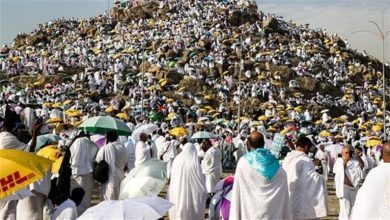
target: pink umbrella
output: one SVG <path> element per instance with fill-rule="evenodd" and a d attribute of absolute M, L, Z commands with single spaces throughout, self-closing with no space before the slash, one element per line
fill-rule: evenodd
<path fill-rule="evenodd" d="M 93 142 L 100 148 L 104 146 L 106 142 L 106 138 L 105 136 L 100 134 L 95 134 L 97 135 L 92 135 L 90 138 L 92 142 Z"/>
<path fill-rule="evenodd" d="M 213 197 L 212 201 L 210 204 L 210 219 L 219 219 L 221 216 L 223 220 L 228 220 L 229 218 L 231 194 L 233 186 L 234 178 L 234 176 L 229 176 L 224 179 L 219 181 L 215 186 L 214 188 L 216 193 Z"/>

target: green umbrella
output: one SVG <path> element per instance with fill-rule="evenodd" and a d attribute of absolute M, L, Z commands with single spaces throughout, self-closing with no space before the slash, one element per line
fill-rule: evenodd
<path fill-rule="evenodd" d="M 169 69 L 170 68 L 173 68 L 175 66 L 176 62 L 174 61 L 170 61 L 168 64 Z"/>
<path fill-rule="evenodd" d="M 80 130 L 83 130 L 91 133 L 104 134 L 108 133 L 110 131 L 116 131 L 118 135 L 120 135 L 127 136 L 131 134 L 131 131 L 129 127 L 122 121 L 118 119 L 114 118 L 110 116 L 97 116 L 88 119 L 82 123 L 79 127 Z"/>
<path fill-rule="evenodd" d="M 211 122 L 216 125 L 223 124 L 225 123 L 225 119 L 216 119 Z"/>
<path fill-rule="evenodd" d="M 152 122 L 161 121 L 164 119 L 164 115 L 160 112 L 158 112 L 152 111 L 149 115 L 149 117 Z"/>

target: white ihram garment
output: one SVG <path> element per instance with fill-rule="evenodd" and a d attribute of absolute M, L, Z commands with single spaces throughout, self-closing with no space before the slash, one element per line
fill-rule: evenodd
<path fill-rule="evenodd" d="M 169 201 L 175 205 L 169 210 L 169 218 L 173 220 L 199 220 L 204 219 L 206 198 L 207 198 L 207 191 L 205 185 L 205 179 L 202 173 L 201 166 L 198 159 L 197 151 L 194 145 L 188 142 L 183 148 L 182 152 L 176 157 L 173 163 L 171 173 L 171 181 L 168 194 Z"/>
<path fill-rule="evenodd" d="M 363 178 L 363 173 L 358 161 L 354 160 L 347 161 L 346 169 L 344 169 L 344 163 L 342 158 L 338 158 L 335 163 L 333 171 L 335 173 L 335 177 L 334 182 L 335 180 L 336 195 L 339 199 L 340 206 L 339 219 L 350 219 L 353 205 L 355 201 L 358 188 L 359 181 Z M 353 187 L 348 186 L 344 184 L 344 172 L 348 178 L 353 186 Z"/>
<path fill-rule="evenodd" d="M 381 163 L 375 168 L 370 171 L 365 180 L 362 186 L 359 190 L 357 194 L 352 213 L 351 219 L 354 220 L 367 219 L 386 220 L 390 219 L 390 163 Z"/>
<path fill-rule="evenodd" d="M 212 148 L 208 149 L 202 161 L 202 166 L 203 172 L 205 175 L 207 192 L 209 193 L 213 193 L 214 191 L 215 184 L 219 181 L 222 174 L 222 155 L 220 149 L 216 147 L 210 147 Z"/>
<path fill-rule="evenodd" d="M 261 175 L 251 166 L 249 164 L 245 158 L 241 158 L 237 165 L 232 192 L 230 211 L 229 219 L 236 220 L 247 219 L 245 220 L 260 219 L 291 219 L 290 201 L 289 199 L 286 174 L 284 170 L 280 168 L 270 182 L 266 177 Z"/>
<path fill-rule="evenodd" d="M 324 217 L 327 215 L 327 195 L 326 184 L 323 177 L 315 171 L 314 165 L 310 158 L 303 152 L 292 150 L 285 158 L 282 166 L 287 174 L 288 186 L 291 204 L 291 208 L 293 219 L 310 219 Z"/>

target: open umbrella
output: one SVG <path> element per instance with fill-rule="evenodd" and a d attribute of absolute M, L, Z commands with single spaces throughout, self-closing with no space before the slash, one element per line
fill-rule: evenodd
<path fill-rule="evenodd" d="M 374 147 L 378 145 L 381 145 L 382 143 L 380 139 L 375 138 L 371 138 L 366 142 L 366 146 L 369 147 Z"/>
<path fill-rule="evenodd" d="M 151 197 L 144 197 L 122 200 L 107 200 L 100 203 L 99 204 L 88 209 L 77 219 L 79 220 L 106 219 L 124 220 L 130 219 L 134 219 L 153 220 L 158 219 L 164 216 L 167 211 L 174 205 L 168 201 L 156 196 Z"/>
<path fill-rule="evenodd" d="M 234 176 L 229 176 L 224 179 L 223 179 L 218 182 L 217 183 L 214 188 L 215 192 L 216 192 L 211 201 L 210 206 L 210 219 L 220 219 L 222 216 L 222 219 L 229 219 L 230 205 L 232 191 L 234 179 Z"/>
<path fill-rule="evenodd" d="M 177 137 L 184 136 L 188 134 L 188 132 L 185 128 L 181 127 L 177 127 L 172 129 L 169 131 L 170 134 L 175 136 Z"/>
<path fill-rule="evenodd" d="M 77 128 L 92 133 L 101 134 L 105 134 L 109 132 L 110 131 L 116 131 L 118 135 L 121 135 L 126 136 L 131 134 L 131 131 L 129 127 L 122 121 L 118 119 L 114 118 L 110 116 L 98 116 L 87 119 Z"/>
<path fill-rule="evenodd" d="M 37 137 L 36 145 L 35 149 L 35 153 L 36 152 L 42 148 L 44 146 L 51 143 L 58 143 L 61 139 L 61 137 L 57 135 L 53 134 L 44 134 L 46 135 L 41 135 Z"/>
<path fill-rule="evenodd" d="M 209 132 L 200 131 L 202 132 L 198 132 L 194 134 L 191 138 L 192 139 L 215 139 L 218 137 L 213 134 Z"/>
<path fill-rule="evenodd" d="M 90 138 L 92 142 L 93 142 L 99 147 L 103 147 L 105 145 L 106 141 L 106 136 L 99 134 L 95 134 L 97 135 L 92 135 Z"/>
<path fill-rule="evenodd" d="M 41 149 L 36 153 L 37 155 L 51 160 L 55 162 L 52 165 L 52 170 L 51 168 L 52 173 L 58 173 L 59 170 L 62 162 L 63 158 L 61 151 L 58 149 L 56 145 L 50 145 Z"/>
<path fill-rule="evenodd" d="M 8 196 L 20 190 L 29 184 L 39 180 L 39 179 L 43 178 L 46 172 L 50 167 L 53 161 L 33 154 L 24 152 L 19 150 L 5 149 L 1 149 L 0 152 L 1 169 L 0 170 L 0 183 L 1 187 L 0 194 L 0 199 Z"/>
<path fill-rule="evenodd" d="M 319 134 L 319 136 L 323 137 L 324 138 L 330 137 L 332 135 L 329 131 L 325 130 L 323 132 L 322 130 Z"/>
<path fill-rule="evenodd" d="M 133 134 L 132 135 L 132 136 L 135 140 L 139 140 L 141 132 L 142 133 L 150 134 L 152 133 L 158 129 L 158 126 L 155 124 L 150 123 L 148 124 L 142 125 L 134 130 Z"/>
<path fill-rule="evenodd" d="M 337 154 L 341 153 L 343 146 L 339 144 L 332 144 L 325 146 L 325 150 L 333 153 Z"/>
<path fill-rule="evenodd" d="M 137 197 L 144 196 L 157 196 L 165 186 L 167 182 L 166 175 L 166 163 L 160 160 L 156 159 L 149 159 L 137 167 L 131 170 L 131 171 L 121 183 L 119 199 L 124 199 Z"/>

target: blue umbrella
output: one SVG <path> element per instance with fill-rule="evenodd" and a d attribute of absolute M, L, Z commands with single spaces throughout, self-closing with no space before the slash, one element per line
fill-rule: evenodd
<path fill-rule="evenodd" d="M 58 143 L 61 139 L 61 137 L 57 135 L 53 134 L 44 134 L 46 135 L 41 135 L 37 137 L 36 147 L 35 148 L 35 152 L 39 151 L 40 149 L 50 143 Z"/>

